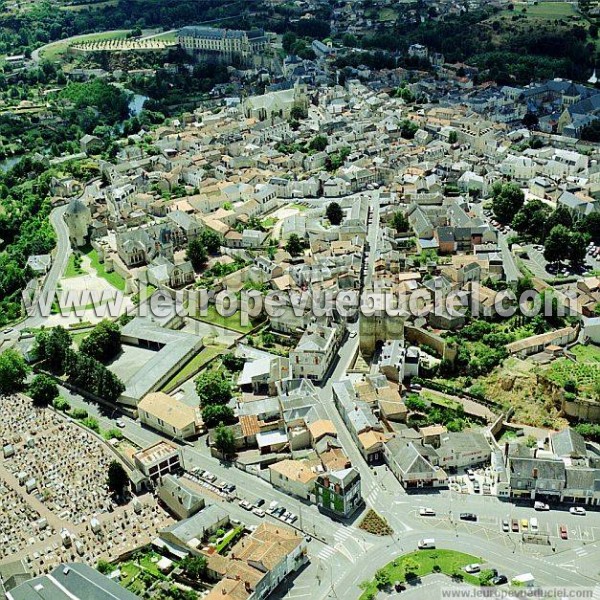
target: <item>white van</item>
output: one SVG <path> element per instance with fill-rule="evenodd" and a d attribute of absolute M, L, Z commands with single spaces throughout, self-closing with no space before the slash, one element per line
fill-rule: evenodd
<path fill-rule="evenodd" d="M 423 539 L 418 542 L 418 548 L 421 549 L 435 549 L 435 539 L 431 538 L 427 538 L 429 539 Z"/>
<path fill-rule="evenodd" d="M 531 532 L 537 532 L 539 527 L 538 525 L 538 521 L 536 517 L 532 517 L 529 523 Z"/>

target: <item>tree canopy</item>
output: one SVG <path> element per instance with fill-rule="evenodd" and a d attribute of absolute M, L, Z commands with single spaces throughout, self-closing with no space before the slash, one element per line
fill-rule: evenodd
<path fill-rule="evenodd" d="M 202 372 L 195 381 L 196 391 L 199 397 L 201 406 L 204 407 L 208 405 L 227 404 L 232 396 L 232 390 L 230 381 L 226 379 L 222 372 L 214 371 Z"/>
<path fill-rule="evenodd" d="M 234 435 L 231 429 L 222 423 L 221 423 L 216 428 L 214 434 L 214 444 L 218 451 L 225 457 L 232 455 L 235 451 L 235 440 Z"/>
<path fill-rule="evenodd" d="M 97 360 L 104 363 L 112 359 L 120 353 L 122 348 L 120 329 L 119 324 L 106 320 L 104 320 L 96 325 L 87 338 L 84 338 L 80 346 L 80 351 Z"/>
<path fill-rule="evenodd" d="M 47 408 L 59 395 L 58 387 L 54 380 L 49 376 L 44 374 L 37 374 L 34 378 L 29 386 L 28 393 L 32 399 L 35 406 Z"/>
<path fill-rule="evenodd" d="M 327 206 L 326 211 L 326 216 L 329 221 L 332 225 L 338 225 L 342 222 L 343 216 L 343 212 L 341 206 L 336 202 L 332 202 Z"/>
<path fill-rule="evenodd" d="M 121 495 L 128 484 L 129 480 L 126 472 L 121 463 L 114 459 L 109 465 L 107 477 L 107 483 L 110 491 L 116 495 Z"/>
<path fill-rule="evenodd" d="M 21 354 L 16 350 L 9 348 L 0 354 L 0 395 L 8 395 L 19 391 L 23 389 L 25 381 L 30 369 Z"/>
<path fill-rule="evenodd" d="M 303 252 L 304 248 L 304 243 L 298 235 L 293 232 L 289 237 L 285 246 L 285 250 L 293 257 L 298 256 Z"/>
<path fill-rule="evenodd" d="M 186 250 L 186 258 L 191 262 L 194 269 L 197 272 L 201 271 L 205 265 L 208 257 L 208 254 L 206 248 L 201 239 L 197 238 L 190 241 Z"/>
<path fill-rule="evenodd" d="M 513 183 L 505 184 L 494 184 L 492 192 L 493 197 L 492 202 L 492 209 L 499 222 L 503 224 L 510 224 L 517 213 L 523 208 L 524 202 L 524 194 L 517 184 Z"/>

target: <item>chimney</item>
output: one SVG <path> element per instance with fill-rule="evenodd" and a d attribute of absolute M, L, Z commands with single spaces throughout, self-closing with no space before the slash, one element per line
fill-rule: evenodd
<path fill-rule="evenodd" d="M 538 470 L 537 468 L 533 468 L 532 473 L 532 477 L 535 479 L 539 478 L 538 477 Z"/>

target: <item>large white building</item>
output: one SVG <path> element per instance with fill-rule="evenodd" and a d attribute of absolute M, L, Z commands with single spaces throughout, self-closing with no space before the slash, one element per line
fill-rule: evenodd
<path fill-rule="evenodd" d="M 178 37 L 179 45 L 185 50 L 196 57 L 213 57 L 218 59 L 231 61 L 236 59 L 242 62 L 249 62 L 253 56 L 261 53 L 268 43 L 263 30 L 257 29 L 248 31 L 234 30 L 197 26 L 188 26 L 179 30 Z"/>
<path fill-rule="evenodd" d="M 320 381 L 325 377 L 339 346 L 341 336 L 339 328 L 324 326 L 313 322 L 306 330 L 295 349 L 289 353 L 292 378 L 303 378 Z"/>

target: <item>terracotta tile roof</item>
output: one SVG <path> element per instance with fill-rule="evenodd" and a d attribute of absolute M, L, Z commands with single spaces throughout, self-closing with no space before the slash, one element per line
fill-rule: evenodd
<path fill-rule="evenodd" d="M 317 441 L 325 435 L 332 435 L 337 437 L 337 431 L 332 421 L 325 419 L 321 419 L 316 421 L 309 425 L 309 430 L 313 439 Z"/>
<path fill-rule="evenodd" d="M 249 437 L 257 434 L 260 430 L 258 418 L 256 415 L 243 415 L 239 419 L 243 435 L 246 437 Z"/>

